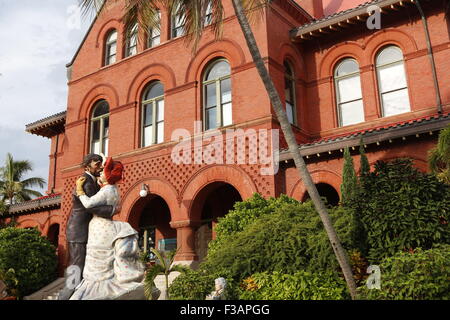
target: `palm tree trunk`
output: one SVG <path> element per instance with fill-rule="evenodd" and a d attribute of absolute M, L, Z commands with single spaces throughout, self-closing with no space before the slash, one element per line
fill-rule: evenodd
<path fill-rule="evenodd" d="M 280 98 L 266 67 L 261 55 L 252 31 L 242 5 L 241 0 L 232 0 L 235 12 L 244 35 L 249 49 L 257 69 L 264 84 L 286 140 L 291 154 L 300 176 L 320 216 L 337 259 L 342 270 L 352 299 L 356 299 L 356 285 L 349 262 L 347 254 L 343 248 L 329 217 L 326 207 L 321 198 L 303 159 L 300 153 L 297 142 L 285 112 Z"/>

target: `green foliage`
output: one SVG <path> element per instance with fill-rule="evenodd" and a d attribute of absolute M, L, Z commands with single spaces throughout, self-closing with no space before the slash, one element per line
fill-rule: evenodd
<path fill-rule="evenodd" d="M 281 273 L 292 274 L 300 270 L 320 271 L 325 270 L 339 270 L 338 264 L 320 219 L 314 208 L 312 201 L 302 204 L 287 197 L 278 200 L 277 205 L 263 215 L 256 219 L 240 232 L 234 232 L 232 237 L 223 233 L 216 238 L 221 245 L 216 247 L 214 252 L 209 252 L 206 261 L 200 266 L 205 270 L 220 273 L 228 272 L 234 280 L 239 281 L 255 273 L 268 271 L 272 272 L 277 271 Z M 344 247 L 348 248 L 352 247 L 351 240 L 352 212 L 348 209 L 340 207 L 330 211 L 331 219 Z M 218 223 L 223 223 L 229 217 L 227 216 Z M 234 214 L 238 214 L 237 208 Z"/>
<path fill-rule="evenodd" d="M 337 300 L 348 299 L 345 282 L 333 273 L 311 273 L 304 271 L 299 271 L 292 274 L 285 274 L 278 272 L 269 273 L 267 272 L 253 274 L 250 278 L 244 280 L 244 284 L 239 298 L 243 300 Z"/>
<path fill-rule="evenodd" d="M 363 141 L 361 138 L 359 150 L 360 154 L 360 168 L 359 175 L 362 176 L 367 176 L 370 172 L 370 166 L 365 150 Z"/>
<path fill-rule="evenodd" d="M 4 201 L 2 200 L 4 199 L 0 199 L 0 217 L 5 214 L 7 213 L 8 209 L 8 208 Z"/>
<path fill-rule="evenodd" d="M 159 275 L 164 275 L 165 277 L 166 296 L 165 298 L 167 301 L 170 297 L 169 292 L 169 282 L 168 277 L 171 272 L 178 272 L 183 273 L 190 269 L 181 265 L 175 265 L 173 264 L 176 253 L 176 250 L 171 251 L 166 253 L 166 252 L 159 251 L 151 247 L 151 252 L 155 254 L 156 258 L 156 263 L 150 266 L 146 271 L 144 281 L 144 289 L 146 297 L 150 300 L 152 297 L 152 291 L 155 286 L 154 279 Z M 141 261 L 147 262 L 145 256 L 141 254 L 140 257 Z"/>
<path fill-rule="evenodd" d="M 38 230 L 34 229 L 22 229 L 9 227 L 0 230 L 0 274 L 4 278 L 9 294 L 14 295 L 20 298 L 36 291 L 55 280 L 57 275 L 57 262 L 56 249 L 46 238 L 41 236 Z"/>
<path fill-rule="evenodd" d="M 450 124 L 447 128 L 442 130 L 439 135 L 437 146 L 429 151 L 428 158 L 429 165 L 433 173 L 437 176 L 440 181 L 450 185 Z"/>
<path fill-rule="evenodd" d="M 243 230 L 257 218 L 274 212 L 274 210 L 284 204 L 288 204 L 289 203 L 294 205 L 298 204 L 298 201 L 282 194 L 279 198 L 272 198 L 266 199 L 256 192 L 253 196 L 245 201 L 235 203 L 234 210 L 230 210 L 228 214 L 225 217 L 219 218 L 219 222 L 215 228 L 216 236 L 216 240 L 211 241 L 209 244 L 208 253 L 213 253 L 224 244 L 237 233 Z"/>
<path fill-rule="evenodd" d="M 175 279 L 169 289 L 171 300 L 205 300 L 206 296 L 212 292 L 215 288 L 215 278 L 224 277 L 227 281 L 227 299 L 236 299 L 238 295 L 238 287 L 234 280 L 231 278 L 227 272 L 223 273 L 212 272 L 209 270 L 199 269 L 201 270 L 188 270 Z"/>
<path fill-rule="evenodd" d="M 368 258 L 372 264 L 379 264 L 384 257 L 391 256 L 400 250 L 421 247 L 425 249 L 431 248 L 434 243 L 450 243 L 450 234 L 448 223 L 450 216 L 450 187 L 438 181 L 435 176 L 422 173 L 415 169 L 411 160 L 407 159 L 397 159 L 391 162 L 376 162 L 375 170 L 366 177 L 359 179 L 364 182 L 363 187 L 358 194 L 358 206 L 354 209 L 358 211 L 367 234 Z"/>
<path fill-rule="evenodd" d="M 28 161 L 15 161 L 10 153 L 8 152 L 4 167 L 0 167 L 0 199 L 9 205 L 20 202 L 31 200 L 31 197 L 42 196 L 42 194 L 30 188 L 35 186 L 44 187 L 45 181 L 44 179 L 37 177 L 22 179 L 27 172 L 32 170 L 32 164 Z"/>
<path fill-rule="evenodd" d="M 356 174 L 354 167 L 353 159 L 347 146 L 344 150 L 344 158 L 343 177 L 343 181 L 341 187 L 342 202 L 344 205 L 348 203 L 354 199 L 358 186 L 358 182 Z"/>
<path fill-rule="evenodd" d="M 450 300 L 450 245 L 439 245 L 429 250 L 416 249 L 412 252 L 401 252 L 391 257 L 386 258 L 380 265 L 381 273 L 381 290 L 374 289 L 370 290 L 365 287 L 359 288 L 361 298 L 366 299 L 401 300 L 433 300 L 437 299 Z"/>

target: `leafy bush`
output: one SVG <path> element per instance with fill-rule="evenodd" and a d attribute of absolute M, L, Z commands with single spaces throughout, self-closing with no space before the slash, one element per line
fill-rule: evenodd
<path fill-rule="evenodd" d="M 224 277 L 227 281 L 227 286 L 226 290 L 227 294 L 227 299 L 236 299 L 238 295 L 237 293 L 238 287 L 232 278 L 226 273 L 214 273 L 204 270 L 188 270 L 175 279 L 169 289 L 170 296 L 172 300 L 205 300 L 206 296 L 212 292 L 215 288 L 215 278 Z"/>
<path fill-rule="evenodd" d="M 391 257 L 386 258 L 380 266 L 381 272 L 381 290 L 374 289 L 370 290 L 365 287 L 359 288 L 362 299 L 405 300 L 432 300 L 437 299 L 450 300 L 450 245 L 438 245 L 432 249 L 428 250 L 417 249 L 412 252 L 401 252 Z"/>
<path fill-rule="evenodd" d="M 406 249 L 421 247 L 425 249 L 431 248 L 433 244 L 450 242 L 450 231 L 448 225 L 450 214 L 450 186 L 440 183 L 434 175 L 422 173 L 413 167 L 412 159 L 398 159 L 391 162 L 384 162 L 380 161 L 375 164 L 375 170 L 366 176 L 360 178 L 362 189 L 358 194 L 357 207 L 353 206 L 359 213 L 362 223 L 367 234 L 368 259 L 373 264 L 379 264 L 384 257 L 393 256 L 396 252 Z"/>
<path fill-rule="evenodd" d="M 277 208 L 283 205 L 290 204 L 297 205 L 298 201 L 282 194 L 279 198 L 272 198 L 266 199 L 256 192 L 253 196 L 245 201 L 235 203 L 234 210 L 231 210 L 225 217 L 219 218 L 219 223 L 215 226 L 216 239 L 209 243 L 208 253 L 212 253 L 218 248 L 219 248 L 237 233 L 242 231 L 256 219 L 262 216 L 273 213 Z"/>
<path fill-rule="evenodd" d="M 255 274 L 243 281 L 243 285 L 241 291 L 240 299 L 245 300 L 339 300 L 348 298 L 345 282 L 332 273 L 311 273 L 304 271 L 299 271 L 291 275 L 275 272 L 271 273 L 265 272 Z"/>
<path fill-rule="evenodd" d="M 239 281 L 255 273 L 264 272 L 278 272 L 286 274 L 293 274 L 300 270 L 316 271 L 333 270 L 339 270 L 339 266 L 324 229 L 322 223 L 311 202 L 301 203 L 285 196 L 278 199 L 277 204 L 270 209 L 264 208 L 265 212 L 240 231 L 230 228 L 225 232 L 223 227 L 216 241 L 221 246 L 214 246 L 215 250 L 209 251 L 206 261 L 199 267 L 218 273 L 228 272 L 235 281 Z M 351 242 L 352 210 L 339 207 L 329 211 L 331 219 L 344 247 L 348 249 L 353 247 Z M 218 229 L 223 224 L 230 225 L 229 218 L 233 223 L 240 211 L 238 206 L 231 217 L 226 216 L 219 221 Z M 243 213 L 248 216 L 248 209 L 244 203 L 240 208 L 244 208 Z M 254 206 L 250 210 L 258 211 L 258 207 Z M 256 199 L 259 203 L 264 204 L 262 200 Z M 231 229 L 232 236 L 226 232 Z M 249 203 L 254 203 L 252 198 Z"/>
<path fill-rule="evenodd" d="M 22 229 L 9 227 L 0 230 L 0 273 L 5 279 L 5 283 L 10 294 L 14 295 L 20 298 L 40 289 L 55 279 L 57 275 L 57 259 L 55 247 L 45 238 L 41 236 L 38 230 L 34 229 Z"/>

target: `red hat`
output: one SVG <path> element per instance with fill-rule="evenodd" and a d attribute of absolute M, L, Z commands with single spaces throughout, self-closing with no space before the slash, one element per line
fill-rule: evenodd
<path fill-rule="evenodd" d="M 109 184 L 114 184 L 122 179 L 123 170 L 124 168 L 121 162 L 112 160 L 112 157 L 109 157 L 106 162 L 104 166 L 104 173 L 105 177 Z"/>

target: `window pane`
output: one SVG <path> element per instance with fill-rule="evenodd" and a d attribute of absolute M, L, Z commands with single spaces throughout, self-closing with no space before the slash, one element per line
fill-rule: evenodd
<path fill-rule="evenodd" d="M 359 72 L 359 66 L 357 62 L 355 60 L 351 59 L 347 59 L 345 60 L 339 64 L 338 68 L 337 66 L 336 76 L 339 77 L 347 75 L 354 73 Z"/>
<path fill-rule="evenodd" d="M 93 118 L 95 118 L 109 113 L 109 106 L 107 102 L 105 101 L 100 101 L 100 103 L 99 101 L 94 109 L 93 116 Z"/>
<path fill-rule="evenodd" d="M 100 154 L 101 153 L 100 146 L 100 141 L 94 141 L 92 144 L 92 153 Z"/>
<path fill-rule="evenodd" d="M 287 102 L 293 103 L 293 84 L 291 80 L 287 78 L 285 78 L 285 98 Z"/>
<path fill-rule="evenodd" d="M 153 104 L 146 104 L 148 105 L 144 105 L 144 126 L 148 126 L 152 124 L 153 118 Z"/>
<path fill-rule="evenodd" d="M 222 101 L 220 102 L 225 103 L 231 102 L 232 98 L 231 87 L 231 79 L 229 78 L 230 79 L 226 79 L 221 82 L 222 100 Z"/>
<path fill-rule="evenodd" d="M 105 138 L 107 139 L 104 139 L 103 146 L 103 151 L 102 151 L 105 156 L 109 155 L 108 154 L 109 144 L 109 139 Z"/>
<path fill-rule="evenodd" d="M 227 126 L 232 124 L 232 103 L 227 103 L 222 105 L 222 109 L 223 117 L 222 115 L 223 124 L 221 125 L 226 126 Z"/>
<path fill-rule="evenodd" d="M 99 140 L 100 138 L 100 121 L 96 121 L 92 123 L 92 140 L 95 141 Z"/>
<path fill-rule="evenodd" d="M 364 122 L 364 113 L 363 104 L 362 100 L 357 100 L 359 101 L 356 101 L 344 104 L 341 105 L 341 122 L 342 126 L 343 126 Z"/>
<path fill-rule="evenodd" d="M 164 100 L 160 100 L 158 101 L 157 102 L 157 113 L 156 120 L 157 122 L 164 121 Z"/>
<path fill-rule="evenodd" d="M 151 85 L 150 89 L 147 91 L 144 97 L 144 101 L 156 98 L 164 95 L 164 87 L 162 83 L 158 81 L 158 82 L 155 83 Z"/>
<path fill-rule="evenodd" d="M 113 31 L 108 35 L 107 40 L 106 42 L 109 43 L 117 41 L 117 31 L 113 30 L 115 31 Z"/>
<path fill-rule="evenodd" d="M 294 124 L 294 112 L 293 107 L 290 103 L 286 102 L 286 112 L 289 123 Z"/>
<path fill-rule="evenodd" d="M 144 147 L 153 144 L 153 128 L 150 124 L 150 126 L 144 128 Z"/>
<path fill-rule="evenodd" d="M 410 111 L 410 103 L 407 89 L 397 91 L 393 92 L 384 94 L 382 96 L 384 116 L 389 116 L 404 113 Z"/>
<path fill-rule="evenodd" d="M 212 109 L 207 109 L 205 113 L 206 113 L 206 129 L 213 129 L 217 127 L 217 108 L 210 108 Z"/>
<path fill-rule="evenodd" d="M 392 65 L 388 67 L 382 68 L 379 69 L 379 76 L 380 88 L 382 93 L 393 90 L 405 88 L 407 86 L 404 67 L 403 63 L 400 64 Z"/>
<path fill-rule="evenodd" d="M 346 102 L 362 98 L 361 88 L 361 84 L 359 75 L 357 76 L 338 80 L 339 100 L 340 103 Z"/>
<path fill-rule="evenodd" d="M 377 58 L 377 66 L 379 66 L 403 60 L 403 55 L 401 51 L 398 47 L 392 46 L 386 48 L 381 51 Z"/>
<path fill-rule="evenodd" d="M 220 78 L 231 74 L 231 70 L 230 66 L 227 61 L 222 60 L 218 62 L 214 64 L 214 65 L 208 73 L 206 79 L 206 81 L 218 79 Z"/>
<path fill-rule="evenodd" d="M 217 105 L 216 87 L 216 83 L 213 83 L 206 86 L 206 106 L 207 108 L 212 107 Z"/>
<path fill-rule="evenodd" d="M 157 124 L 157 143 L 162 143 L 164 140 L 164 122 L 161 122 Z"/>

